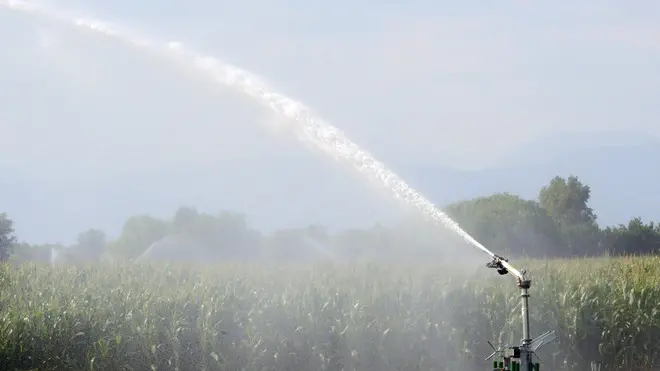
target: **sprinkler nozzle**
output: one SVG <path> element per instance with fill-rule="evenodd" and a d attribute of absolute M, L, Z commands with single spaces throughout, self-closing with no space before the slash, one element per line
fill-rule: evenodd
<path fill-rule="evenodd" d="M 486 264 L 487 267 L 497 269 L 497 272 L 501 275 L 505 275 L 509 273 L 507 269 L 503 266 L 502 261 L 507 262 L 509 261 L 497 255 L 495 255 L 492 261 Z"/>

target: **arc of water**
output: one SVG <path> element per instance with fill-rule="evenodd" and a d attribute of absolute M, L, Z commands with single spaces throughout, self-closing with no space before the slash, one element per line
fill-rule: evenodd
<path fill-rule="evenodd" d="M 192 66 L 205 73 L 217 82 L 242 92 L 286 119 L 289 128 L 317 147 L 325 153 L 345 160 L 358 170 L 378 180 L 398 199 L 417 209 L 440 224 L 462 237 L 465 241 L 494 258 L 494 254 L 465 231 L 453 220 L 407 183 L 370 154 L 348 139 L 343 132 L 313 114 L 311 110 L 303 104 L 276 91 L 268 86 L 259 76 L 210 56 L 206 56 L 190 50 L 181 43 L 173 42 L 160 43 L 145 37 L 123 30 L 108 22 L 89 18 L 77 17 L 61 11 L 21 0 L 6 0 L 2 4 L 13 10 L 23 11 L 33 15 L 40 15 L 121 40 L 142 49 L 161 52 L 168 52 L 172 57 L 190 62 Z M 510 267 L 514 276 L 520 272 Z"/>

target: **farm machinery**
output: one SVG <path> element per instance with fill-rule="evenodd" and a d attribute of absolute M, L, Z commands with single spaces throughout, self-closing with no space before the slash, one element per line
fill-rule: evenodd
<path fill-rule="evenodd" d="M 485 265 L 489 268 L 496 269 L 500 275 L 505 275 L 510 274 L 515 278 L 517 286 L 520 290 L 522 323 L 522 340 L 519 346 L 501 345 L 497 348 L 489 341 L 488 343 L 494 350 L 492 354 L 484 360 L 492 360 L 493 364 L 493 371 L 540 371 L 540 363 L 535 361 L 534 357 L 537 350 L 541 347 L 557 339 L 553 330 L 549 331 L 535 338 L 531 338 L 530 332 L 529 311 L 529 290 L 531 286 L 531 280 L 525 277 L 526 271 L 522 272 L 511 266 L 507 259 L 491 253 L 492 260 Z"/>

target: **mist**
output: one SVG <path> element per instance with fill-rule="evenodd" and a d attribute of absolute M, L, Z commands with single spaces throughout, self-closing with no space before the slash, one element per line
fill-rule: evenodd
<path fill-rule="evenodd" d="M 302 3 L 153 3 L 145 10 L 123 2 L 45 2 L 36 8 L 0 1 L 0 38 L 6 58 L 1 58 L 0 169 L 8 180 L 0 182 L 0 253 L 0 276 L 4 324 L 0 329 L 0 369 L 314 370 L 480 370 L 491 349 L 487 342 L 516 345 L 521 336 L 519 293 L 513 279 L 484 266 L 501 254 L 517 268 L 529 268 L 537 295 L 531 313 L 533 335 L 557 328 L 558 341 L 538 352 L 555 369 L 581 369 L 594 360 L 609 366 L 653 367 L 658 340 L 635 346 L 648 352 L 623 352 L 617 325 L 602 315 L 601 299 L 628 295 L 645 299 L 611 303 L 610 308 L 635 319 L 633 339 L 656 339 L 655 300 L 643 287 L 653 281 L 644 275 L 631 277 L 641 285 L 627 290 L 628 278 L 611 272 L 628 270 L 653 274 L 656 259 L 603 259 L 602 254 L 657 253 L 660 228 L 635 219 L 627 226 L 601 228 L 588 205 L 591 190 L 575 177 L 555 178 L 533 199 L 502 193 L 441 205 L 446 214 L 397 173 L 418 165 L 439 164 L 458 169 L 486 168 L 529 140 L 562 129 L 615 131 L 628 126 L 657 137 L 657 45 L 649 41 L 658 31 L 655 4 L 621 13 L 617 4 L 563 6 L 550 9 L 542 5 L 480 7 L 460 6 L 341 4 L 313 9 Z M 559 259 L 589 256 L 588 263 Z"/>

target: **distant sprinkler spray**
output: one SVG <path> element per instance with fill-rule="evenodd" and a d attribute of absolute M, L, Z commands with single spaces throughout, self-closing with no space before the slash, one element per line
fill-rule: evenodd
<path fill-rule="evenodd" d="M 500 274 L 511 273 L 516 279 L 522 296 L 523 340 L 520 346 L 499 348 L 489 359 L 500 353 L 502 361 L 493 365 L 496 370 L 514 370 L 520 367 L 525 371 L 531 371 L 534 366 L 538 371 L 538 364 L 532 364 L 532 355 L 537 348 L 549 341 L 553 334 L 549 332 L 533 340 L 529 336 L 528 291 L 532 282 L 526 279 L 522 273 L 510 265 L 507 260 L 494 254 L 461 228 L 458 224 L 369 153 L 348 139 L 343 132 L 313 114 L 311 110 L 299 102 L 270 88 L 259 76 L 211 57 L 188 50 L 182 43 L 174 42 L 160 43 L 123 30 L 108 22 L 73 16 L 68 13 L 48 8 L 44 6 L 17 0 L 1 0 L 0 5 L 33 15 L 45 17 L 66 23 L 124 41 L 143 50 L 160 52 L 170 56 L 178 61 L 186 61 L 194 68 L 205 73 L 215 81 L 245 94 L 273 111 L 285 119 L 283 123 L 300 138 L 312 144 L 325 153 L 335 158 L 342 158 L 359 171 L 381 182 L 396 198 L 417 209 L 435 221 L 458 234 L 468 243 L 486 253 L 493 259 L 487 266 L 497 269 Z"/>
<path fill-rule="evenodd" d="M 215 81 L 245 94 L 258 103 L 269 108 L 284 119 L 282 123 L 304 141 L 311 143 L 324 153 L 338 159 L 343 159 L 359 171 L 373 179 L 379 180 L 396 198 L 417 209 L 436 222 L 458 234 L 468 243 L 494 257 L 495 255 L 461 228 L 458 224 L 417 191 L 410 187 L 405 181 L 366 151 L 348 139 L 342 131 L 326 122 L 301 103 L 276 91 L 265 83 L 261 77 L 213 57 L 200 54 L 190 50 L 181 42 L 158 42 L 122 29 L 109 22 L 90 18 L 78 17 L 62 11 L 23 1 L 11 0 L 2 4 L 12 9 L 55 20 L 121 40 L 146 51 L 154 51 L 180 61 L 186 62 L 192 67 L 206 74 Z"/>
<path fill-rule="evenodd" d="M 55 265 L 57 261 L 58 253 L 58 252 L 55 248 L 51 247 L 50 252 L 51 252 L 51 256 L 50 259 L 51 265 Z"/>

